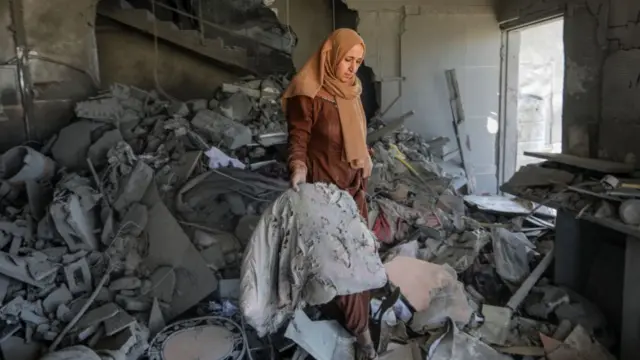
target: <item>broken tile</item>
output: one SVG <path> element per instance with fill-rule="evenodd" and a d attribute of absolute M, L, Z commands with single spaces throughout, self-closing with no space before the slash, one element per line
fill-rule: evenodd
<path fill-rule="evenodd" d="M 69 290 L 74 294 L 78 294 L 92 291 L 92 279 L 90 270 L 86 259 L 83 258 L 72 264 L 67 265 L 64 269 Z"/>
<path fill-rule="evenodd" d="M 119 279 L 112 281 L 109 286 L 109 291 L 133 290 L 140 288 L 142 283 L 140 279 L 135 277 L 124 277 Z"/>
<path fill-rule="evenodd" d="M 73 300 L 73 296 L 66 285 L 61 285 L 43 300 L 43 307 L 45 312 L 50 313 L 56 311 L 61 305 L 65 305 Z"/>
<path fill-rule="evenodd" d="M 136 323 L 136 319 L 123 310 L 120 310 L 116 315 L 105 320 L 104 324 L 105 332 L 107 336 L 112 336 L 127 328 Z"/>

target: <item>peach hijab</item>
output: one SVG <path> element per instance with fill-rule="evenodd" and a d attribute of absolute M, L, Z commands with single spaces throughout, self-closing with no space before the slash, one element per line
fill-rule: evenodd
<path fill-rule="evenodd" d="M 345 156 L 352 168 L 365 168 L 370 160 L 366 142 L 366 120 L 363 107 L 360 98 L 362 87 L 358 78 L 354 77 L 353 83 L 343 83 L 337 77 L 335 71 L 338 64 L 354 46 L 359 44 L 365 47 L 363 39 L 354 31 L 350 29 L 338 29 L 327 38 L 321 47 L 306 63 L 293 79 L 289 86 L 282 96 L 282 102 L 283 108 L 286 114 L 288 99 L 297 96 L 302 95 L 314 98 L 322 88 L 335 98 L 338 108 L 345 150 Z"/>

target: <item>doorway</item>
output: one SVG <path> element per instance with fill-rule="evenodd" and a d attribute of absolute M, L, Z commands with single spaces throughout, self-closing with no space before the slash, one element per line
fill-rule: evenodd
<path fill-rule="evenodd" d="M 502 127 L 499 172 L 500 183 L 504 183 L 522 166 L 543 161 L 540 159 L 525 155 L 525 152 L 537 152 L 560 153 L 562 149 L 562 121 L 564 74 L 565 69 L 563 31 L 564 22 L 562 16 L 546 21 L 505 31 L 503 35 L 503 54 L 501 112 Z"/>

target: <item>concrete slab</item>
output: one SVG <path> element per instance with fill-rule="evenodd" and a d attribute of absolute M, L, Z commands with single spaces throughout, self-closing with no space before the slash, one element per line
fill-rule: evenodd
<path fill-rule="evenodd" d="M 43 308 L 46 313 L 51 313 L 56 311 L 61 305 L 66 304 L 73 300 L 73 296 L 66 285 L 61 285 L 43 300 Z"/>
<path fill-rule="evenodd" d="M 152 296 L 166 303 L 171 303 L 174 295 L 174 291 L 176 286 L 176 275 L 175 271 L 170 267 L 166 266 L 162 266 L 157 268 L 151 276 L 150 280 L 152 284 L 152 290 L 151 292 Z"/>
<path fill-rule="evenodd" d="M 86 259 L 83 258 L 72 264 L 67 265 L 64 270 L 69 290 L 74 294 L 87 293 L 92 290 L 92 279 L 90 270 Z"/>
<path fill-rule="evenodd" d="M 120 310 L 116 315 L 105 320 L 104 324 L 105 332 L 106 336 L 112 336 L 133 325 L 136 323 L 136 319 L 123 310 Z"/>
<path fill-rule="evenodd" d="M 217 286 L 217 280 L 206 264 L 202 257 L 173 216 L 158 196 L 157 190 L 153 185 L 153 189 L 146 194 L 144 204 L 149 207 L 149 220 L 146 231 L 149 238 L 149 256 L 143 261 L 148 268 L 154 269 L 160 266 L 169 266 L 176 269 L 176 284 L 174 292 L 181 295 L 173 297 L 169 309 L 165 315 L 169 321 L 199 302 L 214 291 Z"/>

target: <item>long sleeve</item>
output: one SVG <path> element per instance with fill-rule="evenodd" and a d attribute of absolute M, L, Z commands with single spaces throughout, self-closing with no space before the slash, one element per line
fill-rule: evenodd
<path fill-rule="evenodd" d="M 288 133 L 288 164 L 290 169 L 293 162 L 300 162 L 306 165 L 307 159 L 307 149 L 311 135 L 311 131 L 314 121 L 313 99 L 305 96 L 296 96 L 288 100 L 287 109 Z"/>

